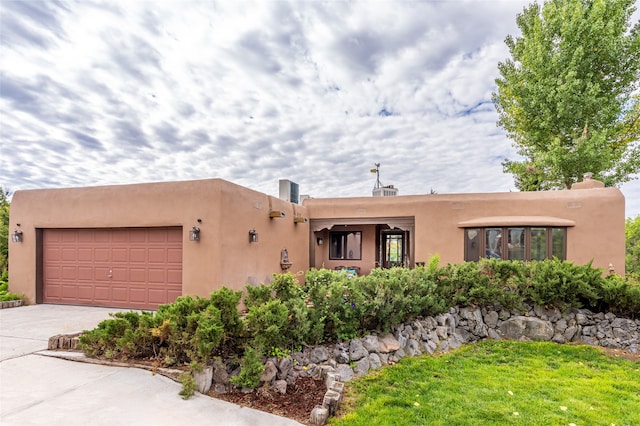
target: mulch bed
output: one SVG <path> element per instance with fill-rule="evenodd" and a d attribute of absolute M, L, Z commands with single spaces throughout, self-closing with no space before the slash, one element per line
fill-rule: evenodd
<path fill-rule="evenodd" d="M 315 379 L 308 377 L 301 377 L 297 379 L 295 384 L 287 386 L 287 394 L 281 394 L 272 389 L 262 388 L 258 388 L 249 393 L 243 393 L 238 389 L 234 389 L 225 394 L 218 394 L 211 390 L 208 395 L 212 397 L 247 407 L 271 413 L 280 416 L 289 418 L 297 421 L 303 424 L 309 424 L 310 416 L 311 412 L 316 405 L 321 405 L 326 391 L 326 387 L 324 381 Z"/>

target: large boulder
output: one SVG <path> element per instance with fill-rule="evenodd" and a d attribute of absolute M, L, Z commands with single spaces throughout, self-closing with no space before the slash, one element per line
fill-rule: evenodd
<path fill-rule="evenodd" d="M 505 321 L 499 326 L 499 330 L 502 336 L 509 339 L 518 339 L 525 337 L 532 340 L 545 341 L 551 340 L 554 335 L 554 331 L 550 322 L 536 318 L 521 316 L 514 316 Z"/>

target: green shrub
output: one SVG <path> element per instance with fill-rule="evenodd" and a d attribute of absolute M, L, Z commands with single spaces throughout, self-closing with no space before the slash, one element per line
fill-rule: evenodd
<path fill-rule="evenodd" d="M 555 258 L 551 260 L 530 263 L 530 284 L 526 289 L 525 296 L 534 303 L 544 306 L 553 306 L 561 310 L 571 307 L 578 308 L 596 306 L 598 299 L 598 289 L 602 287 L 602 270 L 591 267 L 591 263 L 581 266 Z"/>
<path fill-rule="evenodd" d="M 268 302 L 268 301 L 272 300 L 272 286 L 261 284 L 257 286 L 248 285 L 246 288 L 247 292 L 244 301 L 245 307 L 249 310 L 250 308 L 258 306 Z"/>
<path fill-rule="evenodd" d="M 273 290 L 275 298 L 285 302 L 292 300 L 302 299 L 304 292 L 292 273 L 288 272 L 283 274 L 274 274 L 273 279 L 270 285 Z"/>
<path fill-rule="evenodd" d="M 480 271 L 488 277 L 485 290 L 479 286 L 477 286 L 470 290 L 470 297 L 475 304 L 488 305 L 497 302 L 507 309 L 521 309 L 524 298 L 522 291 L 528 284 L 527 276 L 528 264 L 522 261 L 509 261 L 498 259 L 482 259 L 478 264 Z"/>
<path fill-rule="evenodd" d="M 197 388 L 196 382 L 191 372 L 192 371 L 185 371 L 180 374 L 179 379 L 182 385 L 182 388 L 179 394 L 185 401 L 194 395 Z"/>
<path fill-rule="evenodd" d="M 602 298 L 601 311 L 610 311 L 616 314 L 636 318 L 640 313 L 640 284 L 631 279 L 626 279 L 616 275 L 609 275 L 603 281 L 601 290 Z"/>
<path fill-rule="evenodd" d="M 257 347 L 263 349 L 273 347 L 285 348 L 289 343 L 285 337 L 288 315 L 288 308 L 279 300 L 270 300 L 265 303 L 255 306 L 251 306 L 248 311 L 246 318 L 247 329 L 253 338 L 252 342 Z"/>
<path fill-rule="evenodd" d="M 8 279 L 8 272 L 4 271 L 0 277 L 0 301 L 4 301 L 19 300 L 23 298 L 23 296 L 9 292 Z"/>
<path fill-rule="evenodd" d="M 243 346 L 246 332 L 244 324 L 240 316 L 238 308 L 239 302 L 242 296 L 242 291 L 235 292 L 225 287 L 219 290 L 212 292 L 210 297 L 211 303 L 214 306 L 220 311 L 220 317 L 223 327 L 223 333 L 220 345 L 223 352 L 228 353 L 235 353 L 239 347 Z"/>
<path fill-rule="evenodd" d="M 174 364 L 194 361 L 206 364 L 220 344 L 224 333 L 224 327 L 221 317 L 221 311 L 205 298 L 179 297 L 173 304 L 162 305 L 155 314 L 147 312 L 139 313 L 135 312 L 115 313 L 111 318 L 100 323 L 96 329 L 84 332 L 80 339 L 81 348 L 89 356 L 106 356 L 107 350 L 111 358 L 154 358 L 161 363 Z"/>
<path fill-rule="evenodd" d="M 307 274 L 305 289 L 307 296 L 313 304 L 313 309 L 310 313 L 310 335 L 316 343 L 327 340 L 333 340 L 337 339 L 348 340 L 359 335 L 363 330 L 363 313 L 366 308 L 364 304 L 364 296 L 361 290 L 361 282 L 366 278 L 361 276 L 349 279 L 344 275 L 334 271 L 310 270 Z"/>
<path fill-rule="evenodd" d="M 260 382 L 260 380 L 264 371 L 264 366 L 261 360 L 261 355 L 260 351 L 255 349 L 248 345 L 240 364 L 240 374 L 237 376 L 232 376 L 229 381 L 234 385 L 250 389 L 254 389 Z"/>
<path fill-rule="evenodd" d="M 390 269 L 374 269 L 369 276 L 363 277 L 358 281 L 363 297 L 363 328 L 368 330 L 389 331 L 392 326 L 400 323 L 418 314 L 421 310 L 414 298 L 416 288 L 413 278 L 413 271 L 405 268 L 394 268 Z"/>

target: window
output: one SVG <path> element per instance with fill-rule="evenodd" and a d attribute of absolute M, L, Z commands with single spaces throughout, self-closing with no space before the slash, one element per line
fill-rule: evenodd
<path fill-rule="evenodd" d="M 492 227 L 490 228 L 465 228 L 465 261 L 478 261 L 481 256 L 488 258 L 497 258 L 509 260 L 541 260 L 555 257 L 566 260 L 566 228 L 562 227 Z"/>
<path fill-rule="evenodd" d="M 330 254 L 329 258 L 332 260 L 344 259 L 351 260 L 361 260 L 361 251 L 362 231 L 353 231 L 351 232 L 330 232 L 329 236 L 330 244 Z"/>

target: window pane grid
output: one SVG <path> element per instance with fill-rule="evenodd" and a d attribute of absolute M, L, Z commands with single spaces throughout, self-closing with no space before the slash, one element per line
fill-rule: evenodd
<path fill-rule="evenodd" d="M 489 228 L 466 228 L 464 234 L 464 245 L 465 261 L 478 261 L 481 257 L 511 260 L 542 260 L 556 257 L 562 260 L 566 260 L 566 228 L 562 227 L 493 227 Z"/>
<path fill-rule="evenodd" d="M 329 257 L 332 260 L 342 260 L 346 259 L 351 260 L 361 260 L 361 253 L 362 231 L 354 231 L 352 232 L 330 232 L 329 238 L 330 242 Z"/>

